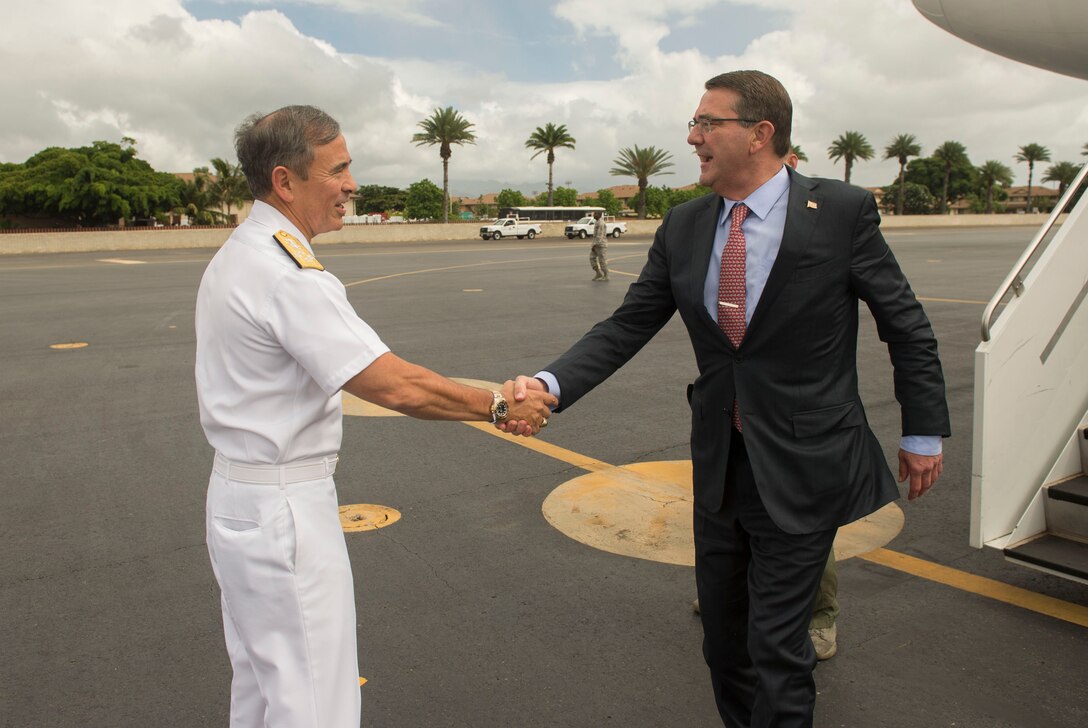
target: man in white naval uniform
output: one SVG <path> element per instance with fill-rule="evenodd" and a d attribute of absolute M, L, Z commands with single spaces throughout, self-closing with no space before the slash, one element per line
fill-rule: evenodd
<path fill-rule="evenodd" d="M 348 303 L 343 285 L 315 259 L 310 243 L 315 235 L 341 228 L 345 205 L 356 186 L 349 169 L 351 159 L 337 122 L 315 107 L 293 106 L 247 119 L 236 131 L 236 152 L 256 200 L 251 216 L 238 227 L 209 264 L 199 288 L 196 309 L 196 382 L 202 427 L 215 452 L 207 499 L 207 541 L 213 569 L 221 589 L 225 639 L 233 670 L 230 718 L 231 728 L 358 728 L 361 720 L 353 585 L 333 481 L 342 432 L 341 389 L 379 405 L 422 419 L 522 421 L 538 433 L 556 400 L 549 396 L 515 404 L 510 381 L 498 392 L 465 386 L 396 357 Z"/>

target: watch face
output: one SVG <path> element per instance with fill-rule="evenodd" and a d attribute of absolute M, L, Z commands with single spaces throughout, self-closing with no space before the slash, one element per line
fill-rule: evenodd
<path fill-rule="evenodd" d="M 505 420 L 509 413 L 509 409 L 507 401 L 505 399 L 501 399 L 496 402 L 495 411 L 496 418 L 499 420 Z"/>

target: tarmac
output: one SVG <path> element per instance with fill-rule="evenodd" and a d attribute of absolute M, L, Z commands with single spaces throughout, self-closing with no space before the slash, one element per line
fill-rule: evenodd
<path fill-rule="evenodd" d="M 690 606 L 696 594 L 684 522 L 689 413 L 683 394 L 696 368 L 683 325 L 675 318 L 631 363 L 551 423 L 539 441 L 498 435 L 488 426 L 416 421 L 348 400 L 337 486 L 343 506 L 377 506 L 345 513 L 346 537 L 355 575 L 364 727 L 720 727 L 701 653 L 701 627 Z M 199 426 L 193 380 L 195 292 L 211 248 L 7 255 L 0 262 L 0 413 L 0 494 L 0 728 L 227 726 L 230 669 L 223 644 L 218 595 L 204 543 L 204 496 L 212 455 Z M 817 667 L 817 727 L 1079 728 L 1088 724 L 1088 588 L 1005 562 L 1000 553 L 968 546 L 974 348 L 984 305 L 1035 231 L 1034 226 L 966 229 L 888 229 L 887 237 L 929 314 L 940 342 L 953 421 L 942 478 L 931 493 L 848 530 L 839 550 L 839 654 Z M 618 305 L 643 263 L 651 237 L 640 232 L 610 243 L 611 281 L 593 284 L 586 242 L 557 239 L 315 245 L 318 258 L 345 283 L 352 305 L 400 356 L 454 377 L 492 383 L 541 368 Z M 864 310 L 859 345 L 862 392 L 870 421 L 892 461 L 900 432 L 887 354 Z"/>

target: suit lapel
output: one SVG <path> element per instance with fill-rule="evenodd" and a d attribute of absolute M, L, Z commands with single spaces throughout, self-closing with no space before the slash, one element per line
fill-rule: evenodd
<path fill-rule="evenodd" d="M 823 206 L 823 197 L 816 192 L 817 182 L 788 169 L 791 181 L 782 240 L 778 255 L 773 265 L 757 306 L 753 314 L 748 328 L 749 334 L 756 329 L 792 275 L 798 261 L 810 242 Z"/>
<path fill-rule="evenodd" d="M 691 298 L 696 302 L 700 320 L 708 327 L 728 341 L 728 339 L 705 308 L 703 295 L 717 227 L 723 204 L 722 198 L 716 194 L 707 198 L 706 204 L 695 216 L 692 223 L 693 237 L 691 264 Z"/>

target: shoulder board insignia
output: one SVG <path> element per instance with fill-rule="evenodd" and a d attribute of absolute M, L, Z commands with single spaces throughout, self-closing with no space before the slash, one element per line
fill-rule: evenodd
<path fill-rule="evenodd" d="M 309 250 L 296 237 L 285 231 L 281 230 L 272 235 L 280 246 L 294 261 L 300 269 L 313 269 L 321 271 L 325 270 L 323 266 Z"/>

